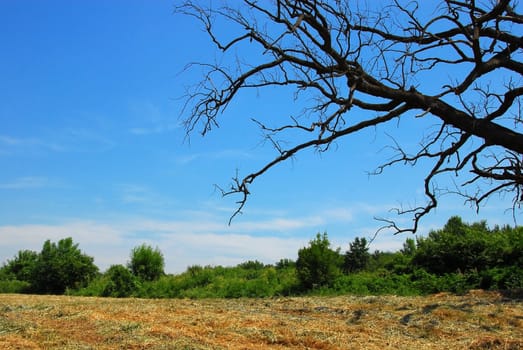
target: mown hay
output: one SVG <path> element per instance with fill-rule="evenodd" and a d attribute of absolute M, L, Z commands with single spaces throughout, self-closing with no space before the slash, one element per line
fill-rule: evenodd
<path fill-rule="evenodd" d="M 442 294 L 425 297 L 399 297 L 393 296 L 363 297 L 349 296 L 257 299 L 161 300 L 90 298 L 56 296 L 0 295 L 0 349 L 236 349 L 436 349 L 523 349 L 523 308 L 521 300 L 490 292 L 473 291 L 467 295 L 461 296 Z"/>

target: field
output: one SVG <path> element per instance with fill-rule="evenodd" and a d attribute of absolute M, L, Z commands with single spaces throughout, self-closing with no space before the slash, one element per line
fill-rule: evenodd
<path fill-rule="evenodd" d="M 523 349 L 523 300 L 494 293 L 473 291 L 463 296 L 441 294 L 425 297 L 368 296 L 314 297 L 259 299 L 159 300 L 93 298 L 58 296 L 0 295 L 0 349 L 210 349 L 473 349 Z"/>

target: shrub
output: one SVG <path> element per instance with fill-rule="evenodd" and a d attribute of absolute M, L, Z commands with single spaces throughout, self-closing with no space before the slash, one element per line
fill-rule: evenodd
<path fill-rule="evenodd" d="M 368 265 L 370 260 L 370 256 L 369 249 L 367 243 L 367 239 L 363 238 L 356 237 L 354 241 L 350 243 L 349 249 L 346 253 L 344 259 L 344 270 L 348 273 L 360 271 L 365 269 Z"/>
<path fill-rule="evenodd" d="M 471 225 L 463 223 L 459 217 L 451 217 L 442 230 L 431 231 L 427 238 L 418 238 L 417 247 L 412 260 L 414 264 L 436 274 L 441 275 L 458 272 L 465 273 L 472 271 L 481 271 L 503 265 L 507 254 L 514 254 L 514 249 L 510 249 L 516 244 L 509 239 L 510 230 L 489 230 L 485 222 L 475 223 Z"/>
<path fill-rule="evenodd" d="M 164 256 L 158 248 L 154 249 L 150 246 L 143 243 L 142 245 L 134 248 L 131 252 L 131 260 L 128 265 L 129 268 L 134 276 L 138 277 L 141 281 L 151 281 L 156 280 L 164 274 Z"/>
<path fill-rule="evenodd" d="M 9 275 L 11 279 L 28 282 L 28 283 L 32 282 L 33 278 L 35 274 L 35 269 L 39 261 L 39 257 L 38 253 L 33 251 L 27 250 L 21 250 L 12 260 L 8 260 L 7 264 L 2 268 L 4 275 Z"/>
<path fill-rule="evenodd" d="M 523 288 L 523 268 L 516 266 L 501 268 L 495 268 L 484 271 L 481 275 L 480 287 L 484 289 L 501 289 L 506 290 Z"/>
<path fill-rule="evenodd" d="M 128 297 L 132 295 L 136 290 L 138 286 L 138 283 L 135 276 L 123 265 L 113 265 L 106 271 L 105 276 L 106 284 L 101 292 L 101 296 L 118 297 Z"/>
<path fill-rule="evenodd" d="M 30 291 L 31 286 L 29 282 L 16 280 L 0 280 L 0 293 L 25 293 Z"/>
<path fill-rule="evenodd" d="M 330 286 L 341 273 L 342 258 L 338 250 L 332 250 L 326 232 L 322 236 L 318 233 L 315 239 L 310 241 L 309 246 L 303 248 L 298 251 L 298 258 L 296 262 L 296 270 L 298 278 L 303 289 L 308 290 L 317 287 Z"/>
<path fill-rule="evenodd" d="M 93 262 L 93 258 L 82 253 L 78 248 L 78 244 L 73 244 L 72 238 L 61 239 L 57 244 L 47 240 L 44 244 L 42 250 L 38 256 L 31 281 L 32 291 L 39 293 L 62 294 L 68 289 L 76 289 L 87 285 L 98 274 L 98 269 Z"/>

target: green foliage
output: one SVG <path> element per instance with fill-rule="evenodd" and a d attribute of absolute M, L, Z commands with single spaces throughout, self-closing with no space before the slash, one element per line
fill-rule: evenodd
<path fill-rule="evenodd" d="M 440 275 L 459 272 L 481 271 L 505 264 L 515 257 L 508 257 L 514 253 L 513 246 L 509 238 L 514 234 L 508 230 L 498 230 L 490 231 L 484 222 L 477 223 L 470 225 L 463 223 L 459 217 L 453 217 L 447 223 L 442 230 L 431 231 L 427 238 L 418 238 L 416 250 L 413 257 L 413 263 L 431 273 Z"/>
<path fill-rule="evenodd" d="M 417 249 L 415 240 L 411 238 L 407 238 L 403 245 L 403 247 L 400 251 L 401 254 L 406 256 L 411 257 L 415 255 Z"/>
<path fill-rule="evenodd" d="M 30 291 L 31 286 L 29 282 L 16 280 L 17 279 L 0 279 L 0 293 L 25 293 Z"/>
<path fill-rule="evenodd" d="M 275 265 L 277 269 L 283 269 L 296 266 L 296 262 L 290 259 L 284 258 L 286 259 L 281 259 Z"/>
<path fill-rule="evenodd" d="M 250 260 L 232 267 L 192 265 L 185 272 L 177 275 L 165 275 L 163 256 L 159 250 L 143 245 L 133 249 L 129 266 L 113 265 L 103 274 L 98 274 L 92 258 L 82 254 L 70 237 L 55 244 L 46 240 L 41 252 L 21 251 L 0 268 L 0 293 L 34 292 L 39 293 L 67 293 L 72 295 L 156 298 L 230 298 L 287 296 L 301 294 L 329 295 L 348 294 L 382 294 L 413 295 L 443 292 L 464 293 L 472 288 L 517 290 L 523 288 L 523 228 L 506 226 L 489 229 L 485 222 L 466 224 L 458 217 L 452 217 L 441 230 L 430 232 L 427 237 L 407 238 L 401 250 L 396 252 L 368 252 L 366 239 L 356 238 L 351 244 L 348 252 L 342 257 L 339 250 L 332 249 L 326 233 L 317 235 L 307 246 L 299 250 L 297 261 L 282 259 L 272 266 L 255 260 Z M 349 274 L 341 273 L 343 267 Z"/>
<path fill-rule="evenodd" d="M 369 247 L 365 238 L 356 237 L 354 241 L 350 243 L 349 249 L 346 253 L 344 259 L 344 271 L 347 273 L 351 273 L 363 270 L 368 266 L 370 259 Z"/>
<path fill-rule="evenodd" d="M 212 267 L 208 266 L 204 268 L 198 265 L 194 265 L 187 268 L 187 273 L 186 271 L 188 277 L 186 287 L 192 287 L 190 288 L 200 287 L 204 287 L 212 282 L 213 278 L 213 274 Z"/>
<path fill-rule="evenodd" d="M 37 265 L 39 260 L 39 256 L 36 252 L 28 250 L 21 250 L 12 260 L 8 260 L 7 264 L 3 268 L 4 273 L 11 276 L 14 279 L 20 281 L 31 282 L 34 275 L 35 268 Z"/>
<path fill-rule="evenodd" d="M 397 274 L 407 274 L 412 273 L 413 269 L 412 262 L 412 256 L 401 254 L 403 253 L 393 253 L 389 262 L 385 266 L 386 269 L 391 272 Z"/>
<path fill-rule="evenodd" d="M 322 236 L 319 232 L 315 239 L 310 241 L 309 246 L 303 248 L 298 251 L 298 258 L 296 262 L 296 270 L 298 279 L 303 289 L 308 290 L 315 287 L 330 286 L 341 273 L 342 258 L 338 250 L 332 250 L 326 232 Z"/>
<path fill-rule="evenodd" d="M 188 267 L 184 273 L 177 275 L 166 275 L 154 281 L 143 281 L 132 296 L 147 298 L 229 298 L 252 297 L 267 297 L 296 294 L 298 290 L 295 269 L 291 267 L 282 269 L 278 269 L 267 264 L 262 268 L 255 268 L 250 264 L 241 264 L 235 267 L 209 266 L 202 267 L 198 265 Z"/>
<path fill-rule="evenodd" d="M 237 266 L 244 269 L 256 270 L 260 270 L 264 268 L 265 266 L 264 264 L 256 260 L 253 261 L 251 260 L 248 261 L 240 264 Z"/>
<path fill-rule="evenodd" d="M 132 295 L 136 290 L 139 284 L 135 276 L 131 273 L 129 269 L 122 265 L 112 265 L 106 272 L 104 277 L 107 282 L 102 291 L 102 296 L 117 297 L 128 297 Z"/>
<path fill-rule="evenodd" d="M 154 249 L 150 246 L 146 244 L 142 244 L 131 251 L 131 260 L 128 265 L 133 275 L 144 281 L 151 281 L 156 280 L 164 274 L 164 256 L 158 248 Z"/>
<path fill-rule="evenodd" d="M 420 294 L 418 289 L 413 284 L 408 275 L 400 275 L 389 272 L 385 270 L 380 270 L 375 272 L 363 271 L 341 276 L 337 278 L 332 287 L 332 290 L 337 294 L 347 294 L 366 295 L 370 294 L 375 295 L 385 294 L 404 295 L 416 295 Z"/>
<path fill-rule="evenodd" d="M 480 287 L 483 289 L 506 290 L 517 289 L 523 289 L 523 267 L 515 265 L 514 266 L 502 268 L 495 268 L 485 271 L 481 274 Z"/>
<path fill-rule="evenodd" d="M 31 284 L 32 291 L 37 293 L 56 294 L 63 294 L 69 288 L 75 289 L 85 285 L 96 276 L 98 272 L 98 268 L 94 265 L 93 258 L 82 253 L 78 248 L 78 244 L 74 244 L 71 237 L 60 240 L 57 244 L 47 240 L 44 244 L 32 273 Z"/>
<path fill-rule="evenodd" d="M 369 262 L 367 268 L 367 270 L 372 271 L 376 271 L 376 270 L 384 268 L 390 264 L 390 263 L 398 253 L 386 252 L 384 252 L 377 250 L 370 254 Z"/>
<path fill-rule="evenodd" d="M 523 226 L 521 227 L 512 228 L 508 227 L 505 227 L 501 229 L 497 228 L 501 233 L 507 237 L 508 242 L 510 242 L 509 246 L 504 253 L 504 261 L 505 265 L 523 266 Z"/>

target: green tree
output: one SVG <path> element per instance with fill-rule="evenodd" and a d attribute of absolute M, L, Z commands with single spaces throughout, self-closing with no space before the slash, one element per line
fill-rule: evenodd
<path fill-rule="evenodd" d="M 512 228 L 506 227 L 502 230 L 507 236 L 510 243 L 510 247 L 504 256 L 506 266 L 507 265 L 512 264 L 515 266 L 523 267 L 523 226 Z"/>
<path fill-rule="evenodd" d="M 296 266 L 296 262 L 291 259 L 286 258 L 282 258 L 275 264 L 276 269 L 282 269 L 289 268 L 289 267 L 293 268 Z"/>
<path fill-rule="evenodd" d="M 404 255 L 411 257 L 415 254 L 416 250 L 416 243 L 414 239 L 412 238 L 407 238 L 403 245 L 402 249 L 399 251 Z"/>
<path fill-rule="evenodd" d="M 19 281 L 31 282 L 34 275 L 35 268 L 38 262 L 38 253 L 34 251 L 28 250 L 21 250 L 12 260 L 8 260 L 3 269 L 4 273 L 12 279 L 15 279 Z"/>
<path fill-rule="evenodd" d="M 131 251 L 131 259 L 128 266 L 133 275 L 137 276 L 141 281 L 151 281 L 156 280 L 164 274 L 164 256 L 158 248 L 153 249 L 152 247 L 146 244 L 142 244 Z"/>
<path fill-rule="evenodd" d="M 490 231 L 485 222 L 470 224 L 463 223 L 460 217 L 451 217 L 442 230 L 431 231 L 427 237 L 418 238 L 417 247 L 413 257 L 413 263 L 425 269 L 429 272 L 439 274 L 473 271 L 480 271 L 499 266 L 504 264 L 506 254 L 511 251 L 512 242 L 510 242 L 508 232 L 498 230 Z"/>
<path fill-rule="evenodd" d="M 251 270 L 260 270 L 266 267 L 263 263 L 256 260 L 250 260 L 245 262 L 244 262 L 237 265 L 239 268 Z"/>
<path fill-rule="evenodd" d="M 349 243 L 349 249 L 346 253 L 344 259 L 344 270 L 348 273 L 355 272 L 363 270 L 368 266 L 370 259 L 370 255 L 367 240 L 363 238 L 356 237 L 353 242 Z"/>
<path fill-rule="evenodd" d="M 78 248 L 78 244 L 74 244 L 71 237 L 60 240 L 57 244 L 47 240 L 44 244 L 42 250 L 38 256 L 32 279 L 32 286 L 35 292 L 41 293 L 58 294 L 63 294 L 67 288 L 78 288 L 84 286 L 98 274 L 98 268 L 93 264 L 94 259 L 82 253 Z"/>
<path fill-rule="evenodd" d="M 105 278 L 107 278 L 107 283 L 104 288 L 102 292 L 102 296 L 117 297 L 127 297 L 131 296 L 136 289 L 138 285 L 136 278 L 129 269 L 122 265 L 112 265 L 105 273 Z"/>
<path fill-rule="evenodd" d="M 330 286 L 341 273 L 342 258 L 340 254 L 339 249 L 335 250 L 332 249 L 326 232 L 322 236 L 319 232 L 315 239 L 311 240 L 308 247 L 301 248 L 298 252 L 298 258 L 296 262 L 296 273 L 301 286 L 306 290 L 321 286 Z"/>

